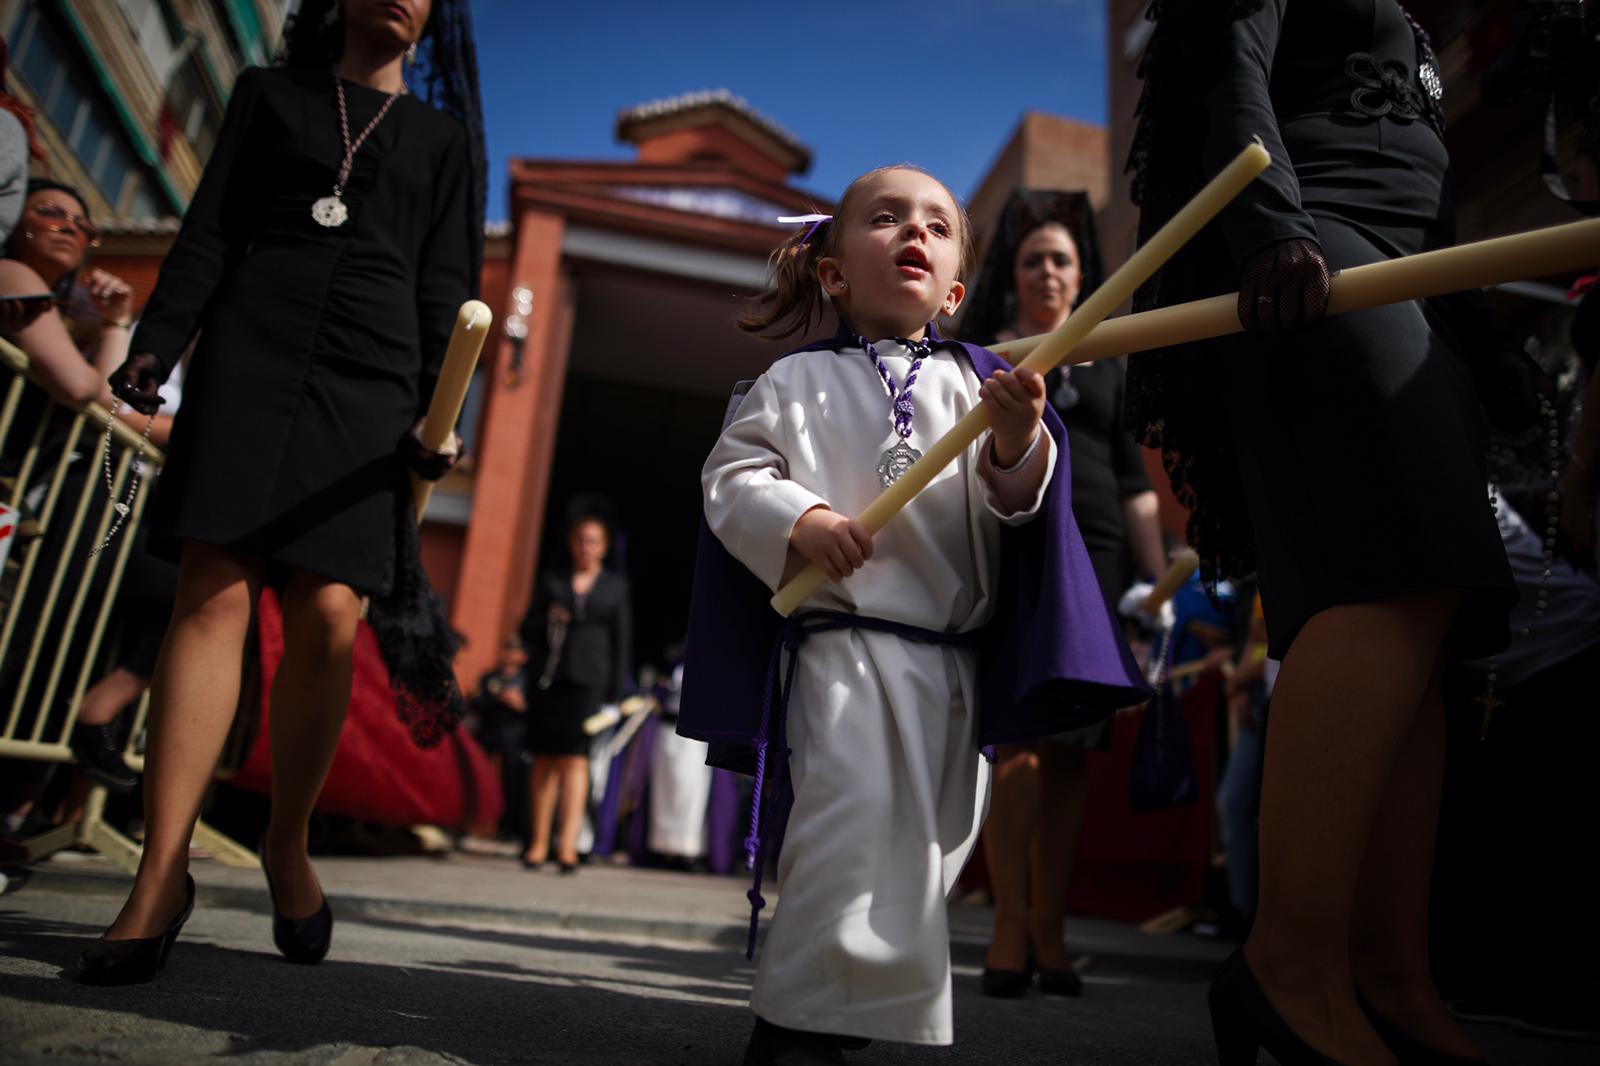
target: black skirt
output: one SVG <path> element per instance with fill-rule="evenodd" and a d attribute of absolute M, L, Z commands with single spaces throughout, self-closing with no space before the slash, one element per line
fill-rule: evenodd
<path fill-rule="evenodd" d="M 526 748 L 536 756 L 587 755 L 593 739 L 583 731 L 583 723 L 603 704 L 603 692 L 600 688 L 579 685 L 558 678 L 548 690 L 530 692 L 527 715 Z"/>
<path fill-rule="evenodd" d="M 1517 596 L 1489 502 L 1483 458 L 1486 432 L 1471 379 L 1461 357 L 1415 301 L 1334 316 L 1282 338 L 1241 338 L 1228 362 L 1229 421 L 1257 551 L 1262 602 L 1272 656 L 1282 658 L 1307 619 L 1324 608 L 1428 589 L 1457 588 L 1466 594 L 1452 653 L 1466 657 L 1493 653 L 1508 641 L 1507 612 Z M 1393 247 L 1377 229 L 1316 215 L 1318 238 L 1331 269 L 1344 269 L 1416 250 Z"/>

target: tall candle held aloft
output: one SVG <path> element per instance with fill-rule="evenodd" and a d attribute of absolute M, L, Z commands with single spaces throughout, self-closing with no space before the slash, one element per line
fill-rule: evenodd
<path fill-rule="evenodd" d="M 1259 142 L 1247 147 L 1075 311 L 1065 324 L 1045 338 L 1020 365 L 1044 374 L 1058 365 L 1079 342 L 1152 275 L 1270 164 L 1270 157 Z M 987 404 L 978 404 L 857 517 L 873 536 L 935 477 L 974 443 L 990 423 Z M 772 598 L 772 606 L 786 617 L 826 579 L 823 570 L 814 564 L 799 573 Z"/>
<path fill-rule="evenodd" d="M 442 451 L 451 439 L 493 318 L 490 308 L 479 300 L 469 300 L 461 306 L 448 346 L 444 361 L 420 435 L 423 445 L 431 451 Z M 422 520 L 434 483 L 412 476 L 413 500 L 418 521 Z"/>
<path fill-rule="evenodd" d="M 1600 264 L 1600 219 L 1587 219 L 1351 268 L 1332 277 L 1328 311 L 1329 315 L 1515 281 L 1590 269 Z M 1237 314 L 1237 293 L 1233 293 L 1126 316 L 1102 323 L 1074 349 L 1066 362 L 1079 364 L 1107 357 L 1200 341 L 1242 331 Z M 1034 352 L 1050 335 L 1044 334 L 988 346 L 1013 362 Z"/>

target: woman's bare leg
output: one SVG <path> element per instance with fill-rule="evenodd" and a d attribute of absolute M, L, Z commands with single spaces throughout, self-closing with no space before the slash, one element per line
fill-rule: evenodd
<path fill-rule="evenodd" d="M 1084 819 L 1087 794 L 1086 752 L 1080 747 L 1044 741 L 1039 746 L 1039 808 L 1029 852 L 1032 891 L 1031 936 L 1042 969 L 1062 970 L 1071 969 L 1071 957 L 1064 944 L 1065 900 Z"/>
<path fill-rule="evenodd" d="M 589 798 L 589 762 L 587 756 L 561 756 L 557 773 L 560 779 L 560 829 L 557 841 L 557 860 L 564 864 L 575 864 L 578 859 L 578 841 Z"/>
<path fill-rule="evenodd" d="M 142 696 L 150 682 L 124 667 L 117 667 L 86 690 L 81 700 L 77 720 L 78 724 L 96 726 L 110 723 L 127 707 Z"/>
<path fill-rule="evenodd" d="M 190 840 L 199 811 L 239 703 L 245 641 L 260 586 L 260 564 L 213 546 L 191 541 L 184 543 L 175 606 L 153 677 L 144 787 L 145 841 L 132 893 L 107 933 L 107 939 L 143 938 L 162 933 L 183 905 Z"/>
<path fill-rule="evenodd" d="M 549 858 L 553 819 L 556 809 L 560 780 L 557 770 L 558 756 L 535 754 L 530 781 L 530 842 L 524 858 L 531 863 L 542 863 Z"/>
<path fill-rule="evenodd" d="M 1358 881 L 1380 805 L 1406 738 L 1410 735 L 1461 596 L 1456 591 L 1442 590 L 1333 607 L 1309 619 L 1287 654 L 1274 693 L 1265 764 L 1261 813 L 1261 888 L 1258 914 L 1245 949 L 1246 958 L 1275 1008 L 1303 1040 L 1348 1066 L 1395 1062 L 1356 1004 L 1350 957 L 1350 935 Z"/>
<path fill-rule="evenodd" d="M 1464 1057 L 1475 1057 L 1479 1052 L 1448 1012 L 1433 981 L 1429 949 L 1429 897 L 1445 767 L 1446 727 L 1441 681 L 1442 663 L 1429 686 L 1420 712 L 1392 772 L 1368 846 L 1357 893 L 1351 935 L 1351 959 L 1357 987 L 1382 1017 L 1429 1046 Z"/>
<path fill-rule="evenodd" d="M 271 697 L 272 805 L 263 858 L 271 872 L 275 904 L 280 914 L 290 918 L 307 918 L 322 908 L 323 896 L 307 852 L 309 820 L 331 767 L 348 710 L 352 685 L 354 641 L 360 614 L 360 597 L 350 586 L 299 570 L 292 572 L 282 600 L 285 649 L 274 680 Z"/>
<path fill-rule="evenodd" d="M 1000 745 L 992 779 L 990 809 L 983 828 L 985 856 L 995 907 L 991 941 L 985 957 L 985 967 L 996 970 L 1019 972 L 1026 967 L 1029 930 L 1028 902 L 1030 846 L 1038 820 L 1040 805 L 1040 757 L 1037 743 Z"/>

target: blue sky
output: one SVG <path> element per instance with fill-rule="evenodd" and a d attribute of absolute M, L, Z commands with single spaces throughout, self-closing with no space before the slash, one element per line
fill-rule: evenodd
<path fill-rule="evenodd" d="M 579 0 L 575 3 L 546 3 L 539 0 L 472 0 L 485 106 L 490 167 L 489 218 L 507 217 L 507 162 L 512 156 L 628 160 L 634 149 L 613 141 L 614 118 L 622 108 L 688 91 L 727 88 L 795 134 L 815 151 L 812 169 L 797 184 L 833 198 L 857 175 L 880 164 L 907 161 L 925 166 L 963 196 L 970 195 L 1025 111 L 1040 110 L 1095 123 L 1106 122 L 1105 0 L 805 0 L 797 4 L 730 3 L 725 0 Z"/>

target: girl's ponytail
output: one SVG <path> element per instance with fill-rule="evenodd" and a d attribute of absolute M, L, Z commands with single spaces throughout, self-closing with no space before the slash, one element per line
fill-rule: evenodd
<path fill-rule="evenodd" d="M 748 308 L 736 321 L 738 328 L 745 332 L 779 339 L 809 330 L 814 320 L 821 321 L 826 310 L 823 291 L 817 276 L 817 263 L 823 257 L 829 223 L 823 220 L 809 229 L 797 230 L 774 251 L 769 260 L 770 285 L 767 290 L 750 300 Z"/>

